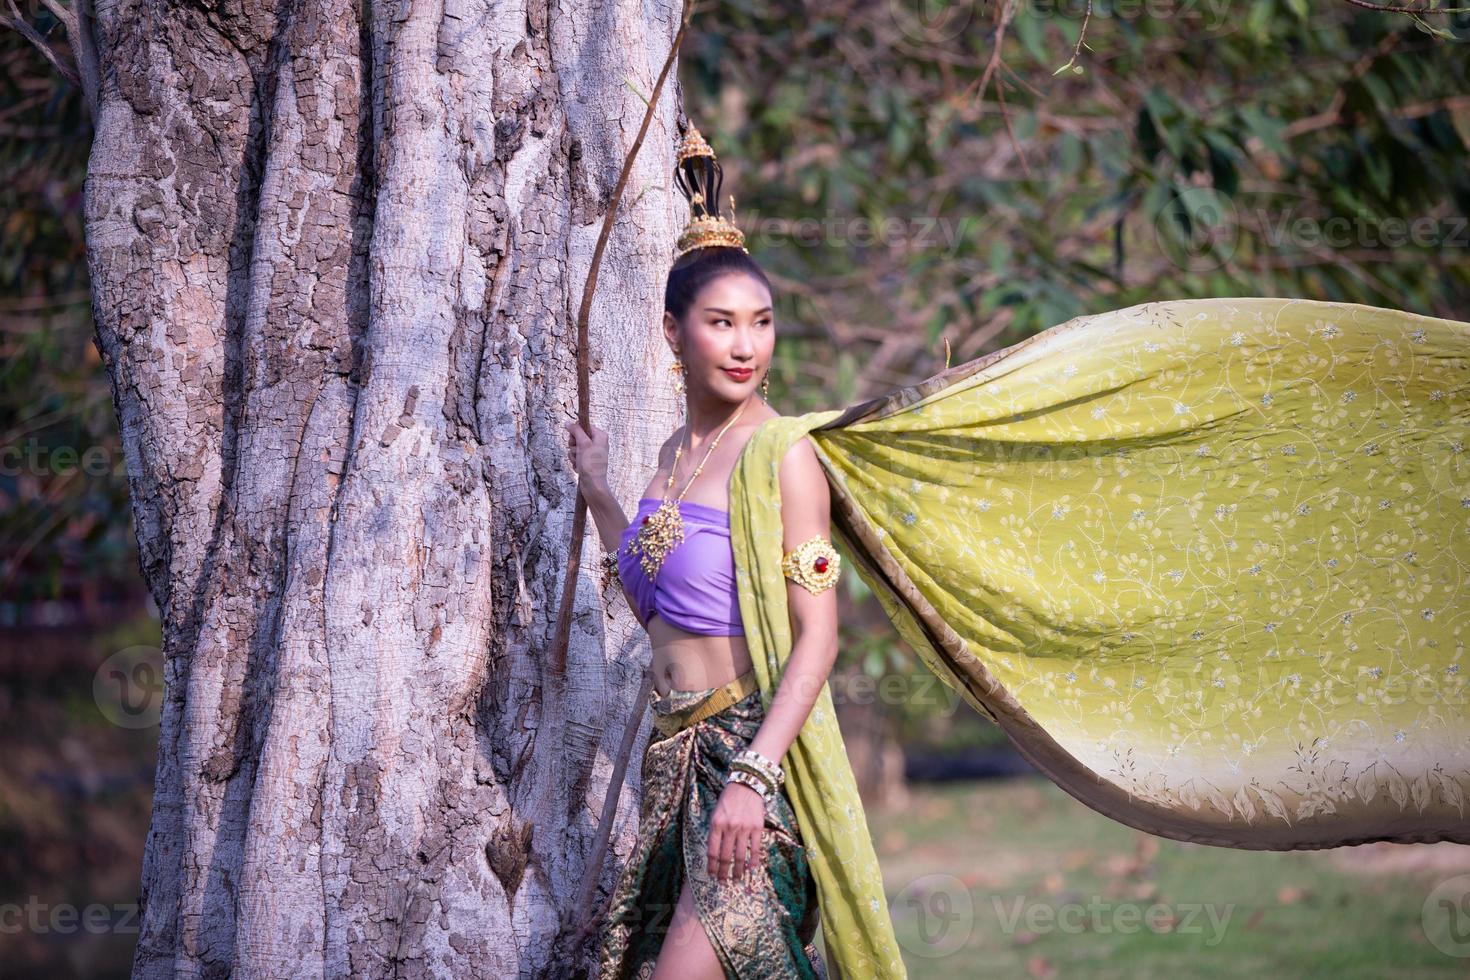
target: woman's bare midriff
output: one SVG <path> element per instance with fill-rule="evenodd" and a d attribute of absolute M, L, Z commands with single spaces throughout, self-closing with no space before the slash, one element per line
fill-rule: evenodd
<path fill-rule="evenodd" d="M 666 695 L 672 689 L 694 691 L 723 686 L 753 667 L 744 635 L 722 636 L 691 633 L 671 624 L 655 613 L 646 626 L 652 649 L 652 669 L 655 689 L 659 695 Z M 683 500 L 728 512 L 730 478 L 737 459 L 757 426 L 780 413 L 760 402 L 729 433 L 706 462 L 701 484 L 691 494 L 687 483 Z M 646 498 L 659 498 L 673 491 L 668 484 L 669 468 L 677 459 L 667 442 L 660 465 L 641 495 Z M 726 488 L 722 496 L 710 484 Z"/>
<path fill-rule="evenodd" d="M 649 621 L 647 628 L 652 648 L 652 667 L 655 689 L 659 695 L 667 695 L 671 689 L 689 691 L 720 687 L 751 669 L 753 665 L 744 636 L 717 636 L 690 633 L 671 624 L 656 614 Z"/>

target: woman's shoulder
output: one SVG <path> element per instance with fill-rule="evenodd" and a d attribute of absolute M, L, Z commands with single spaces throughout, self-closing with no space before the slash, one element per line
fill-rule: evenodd
<path fill-rule="evenodd" d="M 725 438 L 726 443 L 747 441 L 765 422 L 784 417 L 781 413 L 763 403 L 764 411 L 744 418 L 732 428 Z M 684 442 L 688 424 L 681 424 L 672 431 L 660 448 L 660 462 L 671 460 L 675 450 Z"/>
<path fill-rule="evenodd" d="M 749 428 L 753 431 L 759 428 L 768 422 L 776 421 L 787 417 L 778 411 L 766 405 L 766 411 L 757 415 L 749 422 Z"/>

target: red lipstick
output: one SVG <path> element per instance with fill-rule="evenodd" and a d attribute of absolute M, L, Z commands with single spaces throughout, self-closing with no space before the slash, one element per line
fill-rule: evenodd
<path fill-rule="evenodd" d="M 753 368 L 724 368 L 723 370 L 736 381 L 742 382 L 750 379 L 753 375 Z"/>

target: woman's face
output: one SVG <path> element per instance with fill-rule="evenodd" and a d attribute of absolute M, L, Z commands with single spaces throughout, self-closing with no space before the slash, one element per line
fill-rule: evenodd
<path fill-rule="evenodd" d="M 681 327 L 668 312 L 664 316 L 665 335 L 683 363 L 685 382 L 692 396 L 704 392 L 734 404 L 745 401 L 762 383 L 772 359 L 776 336 L 770 292 L 759 280 L 742 273 L 730 273 L 711 281 L 698 293 Z"/>

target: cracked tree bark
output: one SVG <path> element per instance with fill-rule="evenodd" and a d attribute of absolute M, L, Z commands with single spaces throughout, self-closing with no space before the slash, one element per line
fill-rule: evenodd
<path fill-rule="evenodd" d="M 525 5 L 413 0 L 377 5 L 311 0 L 183 4 L 99 2 L 92 25 L 100 75 L 85 210 L 97 332 L 122 430 L 143 575 L 163 614 L 166 685 L 134 976 L 340 976 L 569 977 L 581 964 L 557 962 L 552 941 L 578 888 L 622 729 L 647 660 L 646 639 L 587 544 L 563 700 L 540 696 L 576 492 L 560 424 L 575 414 L 575 311 L 605 210 L 649 92 L 679 25 L 679 4 Z M 678 88 L 664 95 L 624 197 L 593 309 L 593 416 L 613 437 L 615 489 L 635 498 L 676 413 L 658 321 L 669 258 L 684 217 L 671 186 Z M 614 852 L 630 848 L 638 793 L 625 793 L 615 827 Z"/>

